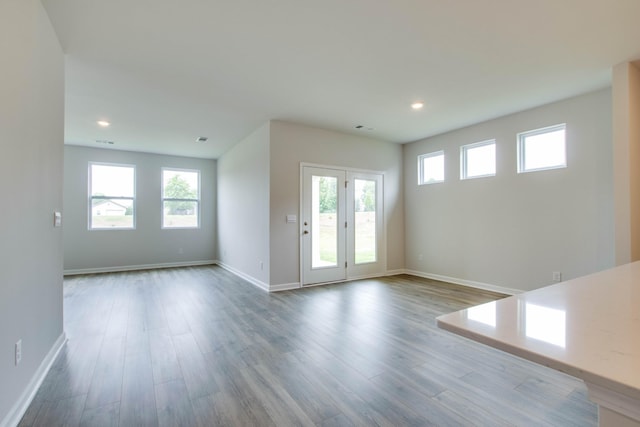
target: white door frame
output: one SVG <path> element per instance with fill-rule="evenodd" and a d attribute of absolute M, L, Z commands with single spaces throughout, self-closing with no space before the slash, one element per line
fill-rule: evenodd
<path fill-rule="evenodd" d="M 300 248 L 301 274 L 301 285 L 342 281 L 346 280 L 346 230 L 345 225 L 346 209 L 344 205 L 346 201 L 345 192 L 346 172 L 340 169 L 332 168 L 321 168 L 314 166 L 305 166 L 301 170 Z M 325 218 L 325 220 L 333 219 L 336 233 L 335 248 L 335 263 L 320 259 L 320 218 L 315 216 L 319 208 L 318 194 L 314 191 L 305 191 L 305 188 L 315 187 L 313 183 L 316 176 L 323 176 L 335 178 L 336 188 L 336 213 Z"/>
<path fill-rule="evenodd" d="M 301 162 L 300 167 L 300 181 L 299 234 L 300 286 L 311 286 L 369 277 L 377 277 L 385 274 L 387 270 L 386 235 L 386 225 L 384 215 L 384 173 L 377 171 Z M 309 253 L 305 251 L 305 228 L 308 233 L 311 228 L 305 226 L 305 209 L 304 178 L 305 168 L 312 168 L 330 170 L 344 171 L 348 182 L 345 198 L 353 195 L 353 179 L 376 179 L 377 184 L 376 199 L 376 226 L 377 258 L 375 263 L 363 264 L 356 265 L 354 261 L 354 228 L 353 224 L 354 216 L 354 202 L 346 203 L 345 207 L 347 226 L 347 237 L 345 243 L 345 248 L 347 256 L 347 267 L 343 278 L 333 280 L 309 283 L 309 277 L 305 277 L 305 257 Z"/>

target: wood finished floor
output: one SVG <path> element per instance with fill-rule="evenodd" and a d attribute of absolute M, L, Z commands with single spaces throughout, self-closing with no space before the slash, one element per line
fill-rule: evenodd
<path fill-rule="evenodd" d="M 64 283 L 65 330 L 68 340 L 19 426 L 295 426 L 472 426 L 596 426 L 597 408 L 588 401 L 583 382 L 437 329 L 434 318 L 441 314 L 495 299 L 500 295 L 407 276 L 397 276 L 269 294 L 219 268 L 211 266 L 70 277 Z"/>

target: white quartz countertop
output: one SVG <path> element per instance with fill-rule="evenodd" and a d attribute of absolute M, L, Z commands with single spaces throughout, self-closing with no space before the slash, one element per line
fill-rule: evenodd
<path fill-rule="evenodd" d="M 438 317 L 437 322 L 439 327 L 493 347 L 564 372 L 592 384 L 638 399 L 640 395 L 640 261 L 590 275 Z"/>

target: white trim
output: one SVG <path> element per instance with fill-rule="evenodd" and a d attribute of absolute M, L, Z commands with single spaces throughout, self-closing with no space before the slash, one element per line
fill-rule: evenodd
<path fill-rule="evenodd" d="M 313 163 L 304 162 L 300 162 L 300 168 L 306 167 L 310 167 L 324 169 L 328 169 L 342 171 L 346 171 L 360 173 L 373 174 L 384 175 L 384 171 L 367 169 L 353 168 L 344 166 L 329 165 Z"/>
<path fill-rule="evenodd" d="M 379 273 L 367 274 L 349 277 L 345 280 L 348 281 L 353 281 L 370 279 L 383 277 L 386 276 L 386 272 L 382 273 Z"/>
<path fill-rule="evenodd" d="M 19 398 L 2 421 L 0 423 L 0 427 L 10 427 L 18 425 L 28 408 L 58 355 L 67 340 L 64 331 L 58 338 L 49 351 L 34 374 L 31 380 Z"/>
<path fill-rule="evenodd" d="M 186 169 L 180 168 L 162 167 L 160 176 L 161 184 L 160 194 L 161 206 L 161 230 L 174 230 L 197 229 L 201 229 L 201 171 L 198 169 Z M 164 225 L 165 216 L 164 213 L 164 205 L 165 201 L 164 192 L 165 187 L 164 176 L 164 171 L 175 172 L 182 172 L 197 173 L 197 199 L 182 199 L 181 201 L 195 202 L 197 205 L 197 226 L 190 226 L 172 227 Z"/>
<path fill-rule="evenodd" d="M 508 288 L 490 284 L 446 276 L 435 274 L 427 273 L 411 270 L 405 270 L 405 274 L 413 275 L 419 277 L 435 280 L 446 282 L 479 289 L 510 295 L 515 295 L 524 292 L 523 290 Z"/>
<path fill-rule="evenodd" d="M 153 269 L 184 267 L 208 265 L 213 265 L 217 262 L 213 260 L 202 260 L 200 261 L 172 262 L 170 263 L 146 264 L 140 265 L 120 266 L 93 268 L 64 270 L 64 275 L 66 276 L 86 274 L 103 273 L 131 271 Z"/>
<path fill-rule="evenodd" d="M 517 174 L 558 169 L 567 168 L 567 151 L 566 128 L 566 123 L 563 123 L 546 127 L 517 133 Z M 525 168 L 526 152 L 524 146 L 528 137 L 531 137 L 559 131 L 561 130 L 565 132 L 563 144 L 564 156 L 564 163 L 536 168 Z"/>
<path fill-rule="evenodd" d="M 640 412 L 639 399 L 610 389 L 585 380 L 590 400 L 598 405 L 616 413 L 624 415 L 624 416 L 632 419 L 636 422 L 640 422 Z"/>
<path fill-rule="evenodd" d="M 137 169 L 135 164 L 88 161 L 88 216 L 87 223 L 88 231 L 102 231 L 106 230 L 113 231 L 117 230 L 122 231 L 127 231 L 136 230 L 137 220 Z M 128 196 L 124 197 L 117 197 L 114 195 L 104 195 L 105 199 L 106 200 L 114 198 L 124 200 L 131 200 L 133 212 L 132 225 L 131 227 L 93 227 L 93 215 L 92 211 L 93 207 L 93 190 L 92 186 L 93 182 L 93 165 L 121 168 L 128 168 L 133 169 L 133 193 L 131 197 Z"/>
<path fill-rule="evenodd" d="M 496 139 L 491 139 L 473 143 L 464 145 L 460 147 L 460 180 L 465 180 L 481 178 L 490 177 L 496 176 L 497 172 L 497 146 Z M 486 174 L 469 176 L 467 171 L 468 163 L 468 151 L 478 148 L 489 146 L 494 146 L 494 172 Z"/>
<path fill-rule="evenodd" d="M 221 262 L 216 263 L 221 267 L 242 279 L 243 279 L 261 289 L 265 291 L 270 291 L 270 286 L 266 283 L 259 280 L 232 267 L 228 265 Z"/>
<path fill-rule="evenodd" d="M 444 150 L 440 150 L 434 152 L 418 155 L 417 159 L 418 161 L 418 186 L 427 185 L 441 183 L 445 182 L 445 155 Z M 425 181 L 424 168 L 424 160 L 435 157 L 439 157 L 442 156 L 443 178 L 441 179 L 434 179 L 429 181 Z"/>
<path fill-rule="evenodd" d="M 269 292 L 277 292 L 281 291 L 292 290 L 301 288 L 301 284 L 299 282 L 295 282 L 293 283 L 286 283 L 275 285 L 269 285 Z"/>
<path fill-rule="evenodd" d="M 305 285 L 301 285 L 300 288 L 308 288 L 318 286 L 328 285 L 348 282 L 361 280 L 372 279 L 384 277 L 388 274 L 384 273 L 382 274 L 376 273 L 372 274 L 348 277 L 344 279 L 333 281 L 322 282 L 309 284 Z M 402 274 L 405 270 L 397 270 L 401 273 L 394 273 L 397 274 Z"/>
<path fill-rule="evenodd" d="M 270 292 L 275 292 L 305 288 L 368 279 L 405 274 L 428 279 L 479 289 L 510 295 L 515 295 L 524 292 L 523 290 L 503 287 L 500 286 L 435 274 L 421 272 L 412 270 L 402 269 L 388 270 L 383 274 L 375 274 L 352 277 L 342 280 L 302 285 L 298 282 L 271 285 L 267 284 L 223 263 L 216 261 L 216 264 L 235 275 L 264 290 Z"/>
<path fill-rule="evenodd" d="M 307 288 L 333 284 L 344 283 L 353 279 L 341 279 L 339 280 L 331 281 L 306 284 L 301 285 L 301 288 Z"/>

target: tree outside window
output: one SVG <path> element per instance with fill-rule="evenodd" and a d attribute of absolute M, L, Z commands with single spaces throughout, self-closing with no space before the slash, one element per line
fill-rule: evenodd
<path fill-rule="evenodd" d="M 163 228 L 195 228 L 199 227 L 199 171 L 189 170 L 163 169 L 163 219 L 162 224 Z"/>

